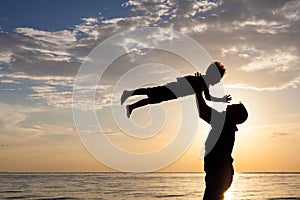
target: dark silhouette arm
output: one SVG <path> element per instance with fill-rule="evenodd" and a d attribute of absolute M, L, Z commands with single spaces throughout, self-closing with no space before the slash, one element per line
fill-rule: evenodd
<path fill-rule="evenodd" d="M 211 101 L 213 101 L 209 93 L 209 90 L 204 90 L 204 95 L 206 100 Z"/>
<path fill-rule="evenodd" d="M 211 107 L 210 107 L 206 104 L 204 98 L 203 100 L 203 96 L 201 92 L 196 92 L 196 98 L 198 110 L 200 118 L 207 122 L 208 123 L 210 123 L 212 110 Z"/>
<path fill-rule="evenodd" d="M 212 110 L 212 108 L 207 105 L 203 97 L 203 91 L 206 98 L 209 97 L 210 97 L 208 89 L 204 90 L 204 91 L 200 89 L 203 87 L 194 87 L 196 88 L 195 91 L 197 106 L 200 118 L 207 122 L 208 123 L 210 123 L 211 116 Z M 196 74 L 195 72 L 195 77 L 198 78 L 202 75 L 198 72 Z M 197 83 L 200 84 L 202 83 Z"/>

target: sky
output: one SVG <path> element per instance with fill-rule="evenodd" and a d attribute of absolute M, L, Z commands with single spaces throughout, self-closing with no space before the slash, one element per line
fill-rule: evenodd
<path fill-rule="evenodd" d="M 84 142 L 80 138 L 74 122 L 72 108 L 72 94 L 76 74 L 92 50 L 107 39 L 124 31 L 132 31 L 142 27 L 156 27 L 168 29 L 190 37 L 204 48 L 213 60 L 221 61 L 226 67 L 227 71 L 222 83 L 226 94 L 231 94 L 233 103 L 243 102 L 249 112 L 249 119 L 243 124 L 239 125 L 233 154 L 235 171 L 243 172 L 272 171 L 300 171 L 300 111 L 299 105 L 300 89 L 300 62 L 299 58 L 300 2 L 296 0 L 264 0 L 241 1 L 235 0 L 212 1 L 180 0 L 160 0 L 70 1 L 47 0 L 43 1 L 31 0 L 26 1 L 2 0 L 0 5 L 0 171 L 117 171 L 96 160 L 93 154 L 85 148 Z M 136 111 L 130 120 L 125 117 L 124 106 L 111 104 L 113 90 L 123 75 L 130 72 L 134 67 L 142 65 L 147 68 L 146 72 L 137 72 L 129 80 L 147 80 L 162 84 L 172 80 L 173 76 L 168 76 L 170 67 L 185 75 L 195 73 L 185 61 L 170 53 L 157 50 L 146 50 L 142 52 L 135 46 L 129 48 L 125 42 L 122 47 L 128 50 L 128 54 L 116 58 L 110 65 L 97 87 L 96 113 L 102 124 L 106 137 L 126 151 L 139 153 L 151 152 L 164 147 L 174 138 L 180 127 L 180 102 L 189 106 L 185 107 L 190 113 L 190 117 L 198 120 L 198 134 L 191 145 L 178 160 L 164 167 L 158 171 L 186 171 L 199 172 L 203 171 L 203 160 L 198 158 L 203 137 L 210 127 L 197 117 L 196 104 L 193 96 L 159 105 L 147 106 Z M 130 137 L 114 122 L 116 116 L 121 122 L 134 123 L 146 128 L 151 123 L 162 126 L 157 135 L 143 139 Z M 154 162 L 159 163 L 168 158 L 161 154 Z M 164 35 L 159 40 L 174 40 L 174 38 Z M 111 106 L 117 111 L 117 116 L 111 115 Z M 125 90 L 130 81 L 120 87 Z M 120 162 L 127 162 L 126 158 L 118 158 Z M 109 155 L 104 148 L 101 153 Z M 190 132 L 189 128 L 185 127 L 183 131 Z M 120 97 L 119 92 L 113 97 Z M 131 163 L 136 166 L 142 163 Z M 165 111 L 163 115 L 161 108 Z"/>

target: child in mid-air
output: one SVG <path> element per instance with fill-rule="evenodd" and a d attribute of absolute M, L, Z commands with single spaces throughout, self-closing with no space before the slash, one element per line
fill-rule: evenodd
<path fill-rule="evenodd" d="M 206 100 L 217 102 L 229 102 L 231 99 L 230 95 L 226 95 L 221 98 L 214 97 L 209 94 L 209 85 L 214 85 L 220 81 L 224 75 L 226 70 L 224 66 L 219 62 L 214 62 L 208 66 L 207 70 L 205 75 L 201 75 L 198 71 L 195 76 L 188 76 L 177 78 L 177 81 L 175 82 L 168 83 L 162 86 L 153 87 L 145 88 L 141 88 L 131 91 L 125 89 L 121 97 L 121 105 L 130 97 L 136 95 L 146 95 L 149 97 L 136 102 L 130 105 L 126 105 L 127 113 L 127 117 L 129 118 L 133 110 L 137 108 L 142 107 L 149 104 L 154 104 L 159 103 L 165 101 L 176 99 L 180 97 L 186 96 L 194 94 L 196 90 L 201 91 L 202 95 L 204 93 Z"/>

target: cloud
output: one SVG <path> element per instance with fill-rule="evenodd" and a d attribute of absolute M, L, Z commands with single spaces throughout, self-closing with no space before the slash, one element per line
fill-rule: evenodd
<path fill-rule="evenodd" d="M 277 49 L 273 52 L 264 53 L 260 53 L 263 54 L 253 59 L 252 59 L 250 63 L 246 65 L 241 67 L 242 70 L 247 71 L 256 71 L 265 69 L 269 69 L 275 71 L 284 72 L 282 71 L 295 70 L 299 66 L 300 62 L 299 58 L 295 49 L 291 47 L 290 49 L 284 50 Z"/>
<path fill-rule="evenodd" d="M 100 33 L 97 29 L 98 25 L 99 27 L 99 22 L 98 18 L 83 18 L 81 19 L 85 22 L 84 23 L 77 25 L 76 25 L 74 30 L 73 31 L 76 35 L 77 41 L 82 40 L 82 41 L 87 40 L 96 40 L 99 38 L 100 34 Z"/>
<path fill-rule="evenodd" d="M 54 76 L 32 76 L 22 73 L 6 73 L 2 75 L 2 80 L 0 80 L 1 83 L 10 84 L 18 84 L 21 88 L 27 95 L 26 99 L 41 103 L 43 102 L 47 105 L 59 108 L 68 109 L 72 107 L 72 94 L 74 81 L 74 77 Z M 14 91 L 18 88 L 5 88 L 1 90 L 7 90 Z"/>
<path fill-rule="evenodd" d="M 258 50 L 254 47 L 249 47 L 245 45 L 243 46 L 237 47 L 239 46 L 234 46 L 228 49 L 222 48 L 221 51 L 221 56 L 223 57 L 227 57 L 227 56 L 231 57 L 235 57 L 237 56 L 243 58 L 252 58 L 257 59 L 261 58 L 264 53 L 263 51 L 259 50 Z"/>
<path fill-rule="evenodd" d="M 288 27 L 290 26 L 290 25 L 283 22 L 271 21 L 264 19 L 259 19 L 256 17 L 251 17 L 243 21 L 234 21 L 233 24 L 233 29 L 243 29 L 248 28 L 246 29 L 251 29 L 258 32 L 258 33 L 275 34 L 282 32 L 286 32 Z"/>
<path fill-rule="evenodd" d="M 75 97 L 74 96 L 70 96 L 70 98 L 66 98 L 67 101 L 68 99 L 70 103 L 65 105 L 73 108 L 85 111 L 88 110 L 94 110 L 94 109 L 98 110 L 110 105 L 111 105 L 112 102 L 117 102 L 113 98 L 117 97 L 113 95 L 113 89 L 114 89 L 113 85 L 97 85 L 94 91 L 94 87 L 89 87 L 83 88 L 80 90 L 76 90 Z M 95 98 L 91 98 L 92 95 Z"/>
<path fill-rule="evenodd" d="M 22 83 L 30 81 L 31 85 L 27 87 L 28 99 L 42 101 L 48 105 L 60 108 L 70 108 L 73 82 L 76 74 L 83 60 L 96 45 L 111 36 L 122 31 L 131 30 L 138 27 L 149 26 L 168 28 L 187 34 L 204 46 L 213 57 L 224 59 L 234 59 L 233 66 L 238 66 L 243 72 L 252 73 L 256 72 L 263 73 L 267 78 L 272 73 L 286 72 L 285 76 L 289 81 L 277 79 L 275 86 L 258 86 L 246 80 L 238 84 L 230 84 L 228 87 L 261 91 L 276 91 L 298 87 L 299 79 L 295 77 L 299 68 L 299 50 L 300 46 L 298 42 L 299 28 L 298 20 L 299 1 L 237 1 L 233 0 L 225 1 L 205 1 L 157 0 L 153 1 L 141 0 L 129 0 L 122 4 L 130 10 L 130 16 L 122 16 L 105 19 L 101 17 L 95 18 L 89 17 L 83 18 L 81 23 L 63 30 L 49 31 L 25 27 L 16 28 L 14 33 L 0 32 L 0 44 L 3 48 L 0 54 L 0 62 L 8 65 L 8 70 L 2 69 L 3 73 L 1 83 Z M 149 53 L 147 49 L 149 45 L 146 41 L 137 41 L 129 38 L 119 45 L 129 52 L 136 52 L 127 57 L 133 64 L 137 57 Z M 107 105 L 110 101 L 109 90 L 98 92 L 97 103 Z M 119 63 L 120 66 L 116 67 L 111 74 L 112 78 L 107 80 L 104 85 L 111 88 L 111 80 L 124 71 L 123 63 Z M 161 42 L 165 40 L 173 40 L 174 36 L 161 33 L 150 37 L 151 41 Z"/>
<path fill-rule="evenodd" d="M 285 3 L 284 6 L 278 9 L 275 9 L 273 12 L 274 15 L 279 15 L 283 16 L 287 19 L 293 21 L 298 21 L 300 18 L 300 2 L 296 0 L 294 1 L 290 1 Z"/>
<path fill-rule="evenodd" d="M 75 135 L 75 131 L 73 126 L 69 126 L 57 124 L 39 123 L 37 124 L 33 124 L 35 125 L 30 126 L 30 128 L 36 130 L 36 134 L 35 136 L 37 137 L 45 135 L 49 136 L 54 135 Z"/>
<path fill-rule="evenodd" d="M 139 0 L 130 0 L 122 4 L 123 7 L 130 7 L 131 12 L 135 13 L 139 13 L 141 15 L 147 15 L 151 17 L 152 18 L 158 19 L 162 16 L 164 15 L 168 15 L 168 13 L 171 8 L 171 7 L 168 1 L 162 0 L 149 1 L 143 0 L 137 1 Z"/>
<path fill-rule="evenodd" d="M 87 87 L 82 87 L 80 91 L 77 91 L 77 95 L 76 102 L 73 98 L 73 80 L 66 80 L 62 78 L 54 79 L 57 77 L 43 77 L 43 79 L 37 79 L 36 84 L 32 84 L 29 88 L 28 94 L 26 99 L 29 100 L 36 101 L 44 105 L 50 106 L 55 108 L 64 109 L 71 109 L 72 107 L 83 110 L 89 110 L 94 108 L 99 109 L 109 105 L 112 101 L 113 93 L 113 85 L 97 85 L 94 91 L 94 87 L 86 86 Z M 92 92 L 94 94 L 95 91 L 95 98 L 87 99 Z"/>
<path fill-rule="evenodd" d="M 83 22 L 68 30 L 48 31 L 25 27 L 15 28 L 15 34 L 0 32 L 0 44 L 5 51 L 0 52 L 0 63 L 5 63 L 9 65 L 9 69 L 18 72 L 23 72 L 30 75 L 46 76 L 50 75 L 69 76 L 74 76 L 87 53 L 96 45 L 89 46 L 92 41 L 97 40 L 100 34 L 99 29 L 98 18 L 82 18 Z"/>
<path fill-rule="evenodd" d="M 107 19 L 102 21 L 103 24 L 113 24 L 114 25 L 118 24 L 118 23 L 126 20 L 126 18 L 125 18 L 117 17 L 119 18 L 115 18 Z"/>
<path fill-rule="evenodd" d="M 56 112 L 51 109 L 39 106 L 30 107 L 30 106 L 11 105 L 2 103 L 0 103 L 0 119 L 1 125 L 0 136 L 1 142 L 0 147 L 6 147 L 14 145 L 18 145 L 31 144 L 37 142 L 40 144 L 45 144 L 54 140 L 56 144 L 60 142 L 70 141 L 70 139 L 74 139 L 76 134 L 73 122 L 74 121 L 68 122 L 69 120 L 64 118 L 61 113 Z M 52 123 L 53 119 L 49 118 L 49 115 L 57 118 L 53 118 L 59 122 Z"/>
<path fill-rule="evenodd" d="M 117 129 L 115 130 L 110 129 L 112 128 L 107 128 L 100 130 L 98 126 L 92 126 L 87 130 L 81 131 L 81 133 L 84 133 L 86 135 L 96 135 L 100 134 L 111 135 L 119 135 L 119 136 L 124 134 L 123 132 Z"/>
<path fill-rule="evenodd" d="M 0 51 L 0 64 L 9 63 L 14 60 L 13 59 L 12 57 L 13 55 L 12 51 L 8 50 L 10 51 Z"/>
<path fill-rule="evenodd" d="M 272 132 L 271 135 L 271 137 L 283 137 L 295 135 L 294 133 L 284 132 Z"/>
<path fill-rule="evenodd" d="M 30 51 L 38 55 L 38 59 L 40 60 L 49 61 L 66 62 L 70 62 L 72 61 L 72 57 L 71 54 L 62 50 L 56 49 L 45 49 L 37 47 L 38 48 L 34 48 L 23 46 L 19 47 L 25 51 Z"/>
<path fill-rule="evenodd" d="M 17 35 L 14 36 L 5 34 L 0 36 L 0 43 L 3 43 L 1 37 L 8 37 L 5 41 L 12 44 L 8 48 L 12 51 L 6 56 L 2 60 L 9 62 L 11 69 L 33 75 L 51 75 L 74 76 L 80 64 L 89 51 L 97 44 L 112 35 L 121 31 L 143 26 L 157 26 L 175 29 L 187 34 L 198 34 L 200 33 L 210 35 L 210 33 L 220 31 L 218 37 L 222 37 L 225 31 L 232 33 L 235 31 L 251 30 L 266 34 L 275 34 L 287 31 L 291 24 L 277 17 L 270 18 L 271 15 L 278 15 L 268 13 L 267 11 L 253 14 L 250 7 L 255 7 L 256 3 L 229 1 L 175 1 L 160 0 L 154 1 L 145 1 L 129 0 L 122 5 L 129 8 L 133 15 L 128 17 L 121 17 L 108 19 L 98 18 L 82 18 L 83 22 L 67 30 L 51 31 L 47 31 L 24 27 L 15 29 Z M 227 8 L 231 5 L 239 5 L 242 13 Z M 269 4 L 270 8 L 281 9 L 279 1 L 276 6 Z M 287 3 L 282 9 L 287 10 L 290 4 Z M 233 38 L 225 36 L 230 43 Z M 213 39 L 211 38 L 206 41 L 213 43 Z M 61 68 L 57 68 L 58 64 Z"/>
<path fill-rule="evenodd" d="M 0 80 L 0 83 L 13 84 L 20 84 L 20 82 L 9 79 L 2 79 L 4 80 Z"/>
<path fill-rule="evenodd" d="M 25 120 L 26 120 L 29 115 L 33 113 L 42 111 L 44 110 L 43 108 L 33 107 L 26 107 L 18 105 L 12 105 L 1 103 L 0 102 L 0 107 L 1 111 L 0 114 L 0 118 L 2 126 L 1 127 L 0 134 L 9 135 L 27 136 L 30 135 L 30 136 L 36 132 L 36 130 L 32 128 L 26 128 L 21 126 L 20 123 Z"/>
<path fill-rule="evenodd" d="M 61 90 L 72 90 L 74 79 L 73 77 L 57 76 L 33 76 L 18 72 L 16 73 L 5 73 L 1 74 L 0 78 L 2 78 L 2 80 L 0 80 L 1 83 L 12 84 L 17 84 L 21 86 L 26 86 L 27 90 L 28 88 L 28 82 L 30 82 L 30 89 L 34 90 L 35 89 L 39 90 L 43 85 L 47 85 L 45 89 L 56 88 L 61 88 Z"/>
<path fill-rule="evenodd" d="M 82 19 L 86 24 L 87 25 L 93 25 L 98 23 L 99 22 L 97 18 L 93 18 L 89 17 L 91 18 L 82 18 Z"/>
<path fill-rule="evenodd" d="M 206 0 L 202 1 L 198 1 L 194 0 L 192 4 L 192 8 L 194 9 L 196 15 L 197 12 L 206 12 L 214 9 L 215 8 L 220 7 L 218 6 L 222 5 L 223 1 L 208 1 Z"/>
<path fill-rule="evenodd" d="M 237 74 L 240 75 L 229 81 L 227 87 L 259 91 L 276 91 L 292 89 L 299 87 L 300 63 L 299 56 L 298 58 L 299 51 L 296 46 L 284 47 L 276 49 L 267 49 L 262 47 L 258 48 L 251 45 L 242 44 L 240 45 L 232 46 L 227 48 L 221 49 L 220 53 L 223 59 L 227 59 L 237 63 L 235 67 L 229 69 L 233 77 Z"/>
<path fill-rule="evenodd" d="M 44 43 L 59 45 L 67 45 L 71 43 L 71 42 L 75 42 L 77 41 L 76 37 L 76 33 L 71 31 L 66 30 L 58 31 L 51 31 L 53 32 L 47 31 L 39 30 L 31 28 L 25 28 L 27 27 L 23 28 L 17 28 L 16 27 L 15 32 L 34 39 L 36 42 L 41 41 Z"/>
<path fill-rule="evenodd" d="M 246 84 L 228 84 L 223 86 L 226 88 L 241 89 L 248 90 L 252 90 L 261 92 L 264 91 L 268 91 L 273 92 L 288 89 L 295 89 L 299 87 L 300 83 L 300 76 L 299 76 L 288 82 L 281 85 L 268 87 L 258 87 Z"/>
<path fill-rule="evenodd" d="M 72 91 L 71 89 L 67 90 L 59 91 L 59 88 L 47 85 L 42 85 L 38 86 L 34 86 L 30 88 L 35 92 L 29 94 L 27 99 L 32 100 L 43 100 L 45 101 L 47 105 L 51 106 L 65 109 L 67 108 L 71 108 L 72 104 Z"/>
<path fill-rule="evenodd" d="M 16 79 L 21 79 L 19 80 L 25 79 L 37 81 L 56 81 L 54 82 L 61 84 L 58 82 L 62 81 L 65 81 L 69 83 L 72 83 L 74 79 L 74 77 L 55 76 L 33 76 L 26 74 L 22 72 L 17 72 L 15 73 L 6 73 L 1 75 L 2 77 Z"/>
<path fill-rule="evenodd" d="M 183 27 L 180 29 L 180 32 L 184 34 L 195 33 L 200 33 L 204 32 L 208 29 L 208 25 L 202 22 L 203 23 L 194 23 L 194 25 L 189 24 L 189 26 Z"/>

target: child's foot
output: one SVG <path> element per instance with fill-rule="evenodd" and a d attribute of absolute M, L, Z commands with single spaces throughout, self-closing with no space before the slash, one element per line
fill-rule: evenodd
<path fill-rule="evenodd" d="M 128 98 L 131 96 L 131 92 L 126 90 L 124 90 L 122 95 L 121 98 L 121 106 L 127 99 Z"/>
<path fill-rule="evenodd" d="M 129 119 L 132 112 L 132 109 L 130 109 L 130 105 L 127 105 L 126 108 L 127 113 L 126 111 L 127 115 L 127 116 Z"/>

